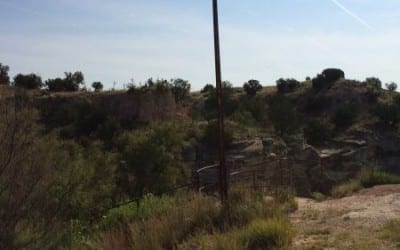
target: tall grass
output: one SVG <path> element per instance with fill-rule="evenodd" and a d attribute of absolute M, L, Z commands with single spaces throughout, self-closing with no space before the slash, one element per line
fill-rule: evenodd
<path fill-rule="evenodd" d="M 145 216 L 130 216 L 128 212 L 115 211 L 111 214 L 123 214 L 132 219 L 127 223 L 122 225 L 119 230 L 108 230 L 95 239 L 92 244 L 98 249 L 124 249 L 120 246 L 123 241 L 125 247 L 136 249 L 176 249 L 183 245 L 198 249 L 236 249 L 241 249 L 245 246 L 257 243 L 258 238 L 269 239 L 270 244 L 274 244 L 278 246 L 283 242 L 288 242 L 290 225 L 284 219 L 279 205 L 271 201 L 267 202 L 263 195 L 258 194 L 238 189 L 230 193 L 230 197 L 226 204 L 222 204 L 214 197 L 191 193 L 170 197 L 164 210 L 153 210 L 151 214 L 145 213 Z M 107 223 L 112 226 L 115 223 Z"/>
<path fill-rule="evenodd" d="M 344 183 L 334 187 L 331 191 L 331 196 L 338 198 L 346 196 L 358 191 L 363 188 L 367 188 L 372 187 L 377 185 L 396 184 L 400 184 L 400 176 L 395 174 L 385 172 L 372 168 L 364 168 L 359 171 L 356 178 Z"/>

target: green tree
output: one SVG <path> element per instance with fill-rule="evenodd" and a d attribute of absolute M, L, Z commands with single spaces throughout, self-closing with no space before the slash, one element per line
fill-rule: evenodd
<path fill-rule="evenodd" d="M 259 82 L 258 80 L 249 80 L 248 82 L 244 83 L 243 88 L 246 93 L 249 97 L 253 97 L 254 96 L 261 90 L 262 90 L 262 86 Z"/>
<path fill-rule="evenodd" d="M 164 124 L 156 124 L 144 130 L 139 130 L 128 133 L 122 136 L 118 141 L 119 146 L 122 151 L 122 159 L 126 164 L 127 171 L 131 176 L 127 181 L 128 194 L 132 197 L 140 197 L 149 192 L 156 194 L 168 191 L 172 188 L 186 183 L 188 175 L 188 168 L 183 162 L 182 157 L 183 141 L 184 135 L 181 130 L 175 124 L 169 123 Z"/>
<path fill-rule="evenodd" d="M 281 136 L 292 134 L 298 130 L 298 119 L 297 114 L 295 108 L 288 99 L 281 95 L 277 95 L 272 98 L 268 111 L 268 115 L 273 124 L 276 132 Z"/>
<path fill-rule="evenodd" d="M 396 127 L 400 121 L 400 106 L 394 103 L 378 103 L 376 107 L 373 111 L 373 114 L 377 116 L 383 124 L 387 126 Z"/>
<path fill-rule="evenodd" d="M 37 75 L 32 73 L 33 74 L 22 75 L 24 74 L 18 74 L 18 75 L 14 77 L 14 85 L 17 87 L 19 87 L 27 89 L 40 89 L 42 86 L 43 85 L 41 77 Z"/>
<path fill-rule="evenodd" d="M 308 143 L 312 144 L 313 145 L 317 145 L 321 144 L 332 137 L 333 133 L 333 126 L 328 121 L 320 119 L 312 119 L 307 122 L 305 127 L 304 130 L 304 136 Z"/>
<path fill-rule="evenodd" d="M 386 83 L 385 85 L 388 90 L 392 92 L 396 91 L 398 86 L 397 85 L 396 83 L 392 82 L 390 83 Z"/>
<path fill-rule="evenodd" d="M 382 87 L 382 83 L 380 79 L 376 77 L 368 77 L 370 78 L 366 78 L 365 82 L 367 86 L 370 86 L 377 89 L 381 89 Z"/>
<path fill-rule="evenodd" d="M 232 97 L 233 93 L 233 88 L 232 84 L 228 81 L 224 81 L 222 84 L 223 88 L 223 96 L 224 112 L 226 116 L 230 116 L 236 109 L 237 108 L 237 104 L 233 99 Z M 210 88 L 207 96 L 205 100 L 204 105 L 205 116 L 207 120 L 211 120 L 216 118 L 217 116 L 217 97 L 216 88 Z"/>
<path fill-rule="evenodd" d="M 96 91 L 94 92 L 99 92 L 103 90 L 103 84 L 100 82 L 93 82 L 92 84 L 92 88 Z"/>
<path fill-rule="evenodd" d="M 92 145 L 86 150 L 71 141 L 60 141 L 53 133 L 45 135 L 37 122 L 39 117 L 37 111 L 29 107 L 29 103 L 22 97 L 17 98 L 0 103 L 0 154 L 0 249 L 15 249 L 26 248 L 30 249 L 59 248 L 50 246 L 55 243 L 72 220 L 76 220 L 89 222 L 98 219 L 111 205 L 111 196 L 114 185 L 113 175 L 115 167 L 114 157 L 101 150 L 101 145 Z"/>
<path fill-rule="evenodd" d="M 215 87 L 215 86 L 211 84 L 207 84 L 201 89 L 200 93 L 204 94 L 208 94 L 210 91 L 214 91 Z"/>
<path fill-rule="evenodd" d="M 333 122 L 336 126 L 336 128 L 346 128 L 352 125 L 357 120 L 359 115 L 359 111 L 357 107 L 354 103 L 348 102 L 340 104 L 334 109 L 332 119 Z"/>
<path fill-rule="evenodd" d="M 277 88 L 279 93 L 288 93 L 294 91 L 300 84 L 300 82 L 295 79 L 285 79 L 281 78 L 276 81 Z"/>
<path fill-rule="evenodd" d="M 178 78 L 172 80 L 172 84 L 171 90 L 174 95 L 176 103 L 180 103 L 186 99 L 190 91 L 191 86 L 187 80 L 184 80 L 180 78 Z"/>
<path fill-rule="evenodd" d="M 4 65 L 0 63 L 0 85 L 9 85 L 10 83 L 10 78 L 8 74 L 10 68 L 8 67 L 10 66 Z"/>
<path fill-rule="evenodd" d="M 70 92 L 79 91 L 80 87 L 80 86 L 84 84 L 84 76 L 82 72 L 76 71 L 78 72 L 73 73 L 69 72 L 65 72 L 65 76 L 63 79 L 59 78 L 53 79 L 48 79 L 45 83 L 50 92 L 60 92 L 65 91 Z"/>

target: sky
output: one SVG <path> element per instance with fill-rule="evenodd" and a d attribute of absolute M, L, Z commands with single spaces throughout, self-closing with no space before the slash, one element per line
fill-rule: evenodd
<path fill-rule="evenodd" d="M 194 90 L 199 90 L 206 84 L 215 82 L 213 51 L 212 22 L 212 0 L 0 0 L 0 63 L 10 65 L 10 76 L 20 73 L 37 73 L 44 79 L 60 77 L 66 72 L 83 71 L 88 86 L 95 81 L 103 82 L 106 89 L 112 87 L 121 88 L 133 80 L 137 85 L 149 78 L 183 78 L 189 80 Z M 400 82 L 400 0 L 219 0 L 222 70 L 223 79 L 231 81 L 235 86 L 242 86 L 248 79 L 257 79 L 264 85 L 274 85 L 278 78 L 295 78 L 299 80 L 315 76 L 325 68 L 334 67 L 344 69 L 347 78 L 361 80 L 371 76 L 377 76 L 384 82 Z"/>

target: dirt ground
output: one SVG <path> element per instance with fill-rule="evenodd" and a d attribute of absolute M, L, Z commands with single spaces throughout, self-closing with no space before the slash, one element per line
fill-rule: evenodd
<path fill-rule="evenodd" d="M 344 249 L 377 250 L 383 250 L 400 249 L 400 246 L 393 242 L 386 240 L 382 237 L 382 229 L 390 220 L 400 219 L 400 185 L 384 185 L 363 190 L 351 196 L 338 199 L 331 199 L 319 202 L 310 199 L 298 198 L 299 209 L 291 215 L 291 219 L 297 231 L 293 249 L 300 250 L 307 249 L 311 250 L 326 249 L 336 249 L 340 250 Z"/>

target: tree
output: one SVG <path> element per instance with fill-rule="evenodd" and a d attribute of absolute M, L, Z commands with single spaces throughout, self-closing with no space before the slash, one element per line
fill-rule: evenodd
<path fill-rule="evenodd" d="M 187 80 L 184 80 L 180 78 L 178 78 L 172 80 L 172 85 L 171 90 L 174 95 L 175 99 L 176 102 L 179 103 L 186 99 L 190 91 L 191 86 Z"/>
<path fill-rule="evenodd" d="M 131 175 L 130 179 L 125 181 L 128 183 L 128 191 L 131 197 L 140 197 L 149 192 L 155 194 L 159 194 L 180 185 L 186 183 L 188 175 L 188 168 L 183 162 L 182 158 L 183 140 L 184 136 L 181 130 L 175 125 L 170 122 L 165 124 L 155 124 L 144 130 L 138 130 L 121 136 L 118 143 L 122 152 L 122 160 L 126 162 L 127 171 Z"/>
<path fill-rule="evenodd" d="M 236 109 L 237 107 L 237 102 L 233 100 L 232 96 L 233 94 L 233 88 L 232 84 L 228 81 L 223 81 L 222 84 L 223 90 L 223 94 L 224 114 L 227 116 L 231 115 Z M 207 120 L 211 120 L 216 118 L 217 116 L 217 97 L 216 88 L 210 88 L 209 92 L 205 100 L 204 105 L 205 116 Z"/>
<path fill-rule="evenodd" d="M 60 78 L 46 80 L 45 84 L 51 92 L 60 92 L 64 91 L 71 92 L 77 91 L 81 88 L 79 87 L 84 84 L 84 76 L 82 72 L 76 71 L 78 72 L 73 73 L 69 72 L 65 72 L 65 78 L 62 79 Z"/>
<path fill-rule="evenodd" d="M 248 82 L 244 83 L 243 88 L 248 96 L 251 97 L 255 96 L 256 95 L 258 91 L 262 90 L 262 86 L 259 82 L 258 80 L 249 80 Z"/>
<path fill-rule="evenodd" d="M 19 87 L 27 89 L 40 89 L 42 86 L 43 85 L 41 77 L 37 75 L 32 73 L 27 75 L 19 74 L 18 75 L 14 77 L 14 85 L 17 87 Z"/>
<path fill-rule="evenodd" d="M 313 145 L 319 145 L 326 141 L 327 140 L 332 137 L 333 133 L 333 126 L 328 121 L 320 119 L 312 119 L 307 122 L 307 123 L 304 129 L 304 136 L 307 141 L 307 143 L 309 143 Z"/>
<path fill-rule="evenodd" d="M 396 83 L 392 82 L 390 83 L 386 83 L 385 85 L 388 90 L 392 92 L 396 91 L 398 86 L 397 85 Z"/>
<path fill-rule="evenodd" d="M 93 81 L 92 86 L 96 93 L 97 92 L 102 91 L 103 89 L 103 84 L 100 82 L 94 82 Z"/>
<path fill-rule="evenodd" d="M 377 89 L 381 89 L 382 87 L 382 83 L 380 79 L 376 77 L 368 77 L 370 78 L 366 78 L 365 82 L 367 86 L 370 86 Z"/>
<path fill-rule="evenodd" d="M 337 81 L 342 78 L 344 79 L 345 77 L 345 73 L 341 69 L 329 68 L 324 70 L 323 71 L 323 72 L 313 79 L 312 80 L 312 85 L 314 90 L 318 91 L 331 88 L 334 84 Z"/>
<path fill-rule="evenodd" d="M 206 84 L 200 92 L 201 93 L 203 94 L 208 93 L 211 91 L 213 91 L 215 89 L 214 85 L 208 84 Z"/>
<path fill-rule="evenodd" d="M 298 119 L 297 114 L 294 107 L 286 97 L 279 95 L 275 95 L 272 99 L 269 107 L 268 114 L 271 121 L 272 122 L 276 132 L 281 136 L 283 136 L 294 133 L 298 128 Z"/>
<path fill-rule="evenodd" d="M 0 232 L 0 249 L 37 249 L 52 248 L 56 249 L 60 247 L 52 247 L 52 243 L 56 242 L 60 234 L 73 219 L 82 222 L 99 219 L 111 205 L 112 192 L 114 183 L 114 177 L 115 161 L 111 155 L 101 151 L 101 145 L 90 145 L 86 150 L 71 141 L 60 141 L 53 133 L 44 135 L 43 130 L 38 123 L 39 116 L 37 111 L 32 109 L 23 96 L 0 103 L 0 219 L 1 223 Z"/>
<path fill-rule="evenodd" d="M 346 128 L 353 124 L 357 119 L 359 115 L 359 112 L 356 105 L 355 104 L 350 102 L 346 102 L 338 105 L 333 112 L 332 120 L 333 122 L 336 126 L 336 128 Z"/>
<path fill-rule="evenodd" d="M 285 79 L 281 78 L 276 81 L 277 88 L 279 93 L 288 93 L 294 91 L 300 84 L 300 82 L 295 79 Z"/>
<path fill-rule="evenodd" d="M 373 111 L 373 114 L 378 117 L 383 124 L 387 126 L 396 127 L 400 121 L 400 106 L 395 103 L 378 103 L 376 107 Z"/>
<path fill-rule="evenodd" d="M 10 83 L 10 79 L 8 74 L 9 70 L 9 66 L 5 65 L 4 65 L 0 63 L 0 85 L 9 85 Z"/>

